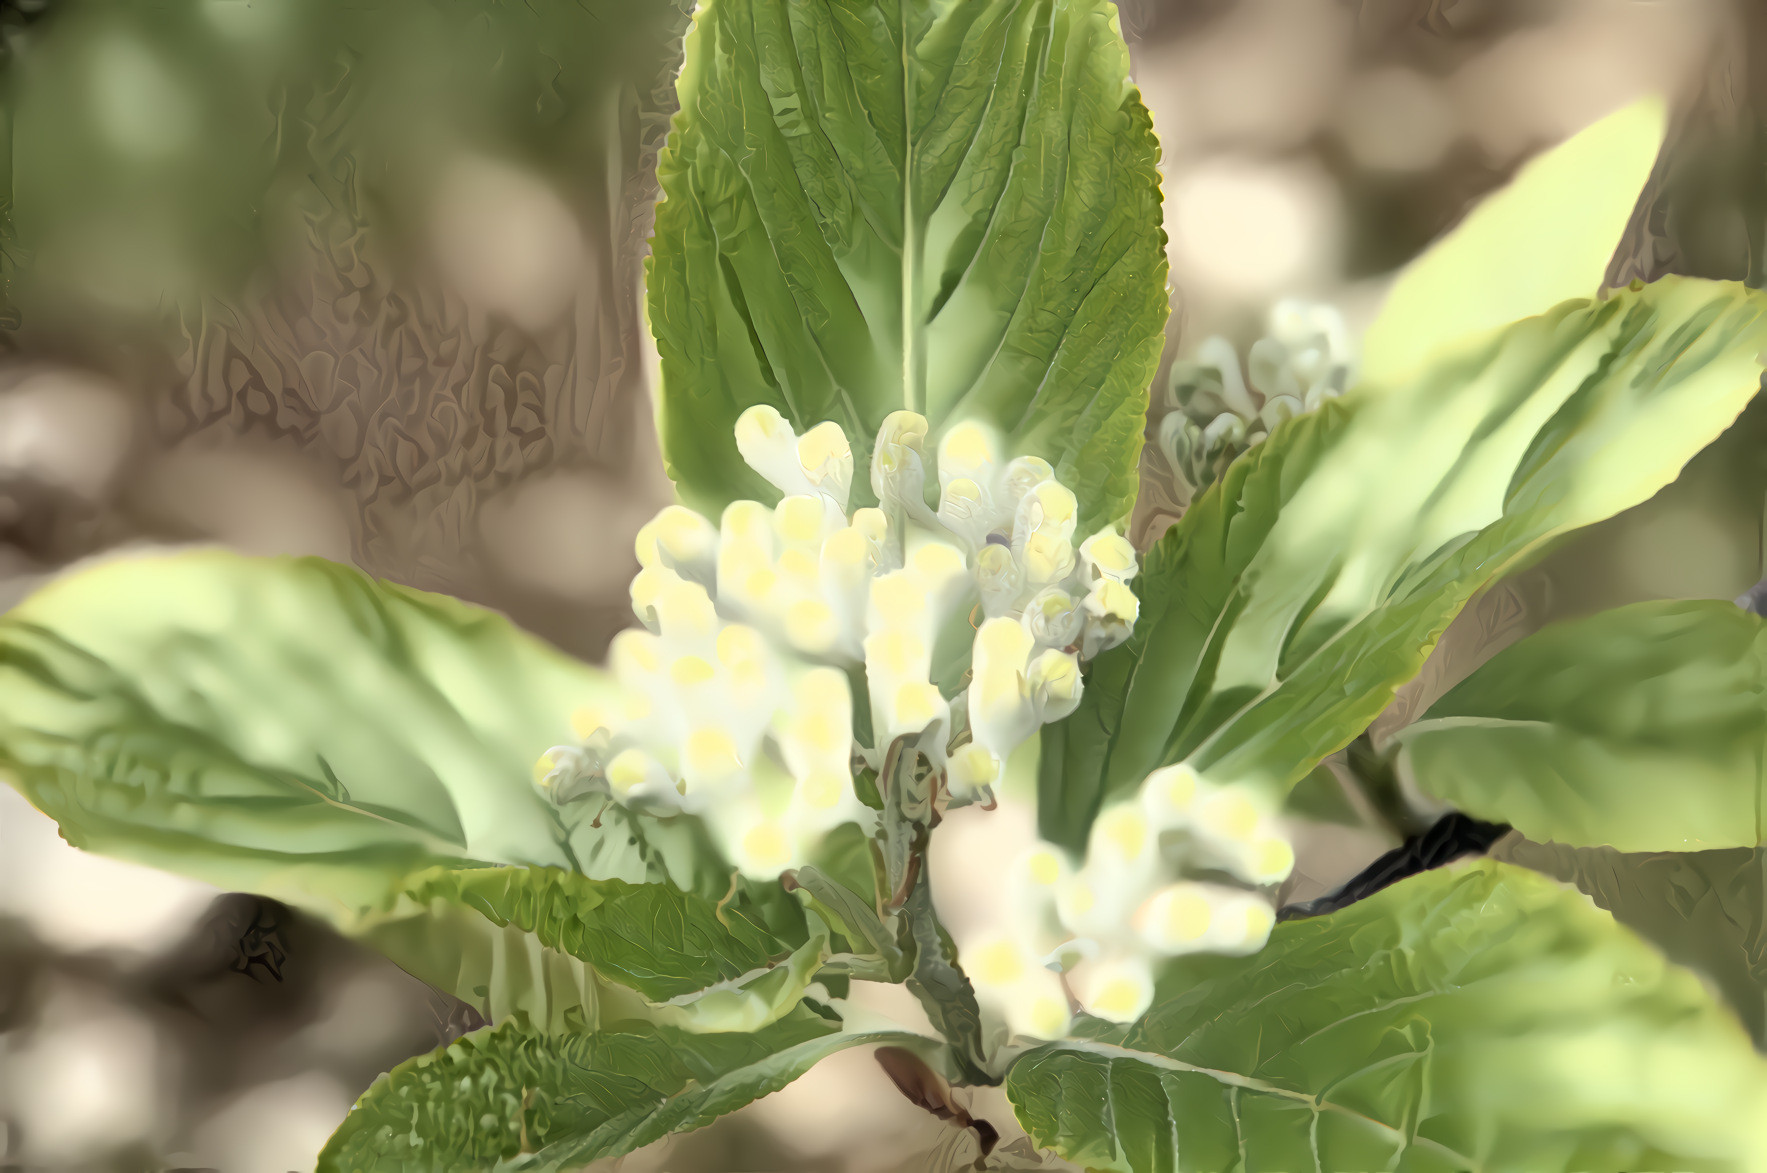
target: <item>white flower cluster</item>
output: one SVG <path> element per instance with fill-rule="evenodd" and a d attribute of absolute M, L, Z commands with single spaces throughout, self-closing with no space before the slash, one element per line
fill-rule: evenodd
<path fill-rule="evenodd" d="M 727 506 L 718 525 L 682 506 L 667 507 L 639 532 L 631 604 L 646 629 L 621 632 L 609 652 L 622 699 L 617 711 L 584 711 L 574 718 L 581 745 L 552 748 L 536 767 L 537 779 L 558 798 L 601 792 L 622 803 L 701 814 L 733 863 L 749 875 L 771 876 L 802 862 L 821 834 L 844 821 L 870 827 L 875 815 L 856 796 L 852 779 L 860 761 L 877 768 L 890 744 L 905 737 L 944 772 L 952 794 L 973 797 L 998 779 L 1006 760 L 1040 725 L 1072 713 L 1082 692 L 1079 661 L 1128 638 L 1139 608 L 1127 583 L 1138 570 L 1132 546 L 1109 528 L 1073 545 L 1078 503 L 1039 457 L 1003 460 L 994 434 L 972 422 L 950 427 L 937 447 L 938 507 L 927 503 L 927 420 L 911 411 L 891 414 L 878 434 L 870 475 L 878 506 L 847 511 L 854 466 L 847 438 L 835 422 L 820 423 L 801 436 L 771 407 L 753 407 L 737 421 L 736 442 L 743 459 L 785 495 L 776 507 L 745 499 Z M 855 740 L 852 676 L 860 668 L 869 701 L 870 742 Z"/>
<path fill-rule="evenodd" d="M 1330 305 L 1284 298 L 1270 309 L 1266 333 L 1251 346 L 1244 376 L 1234 346 L 1224 337 L 1211 336 L 1200 345 L 1193 359 L 1173 364 L 1167 395 L 1173 410 L 1162 419 L 1157 442 L 1169 461 L 1195 491 L 1207 486 L 1241 453 L 1263 441 L 1278 425 L 1345 393 L 1356 376 L 1356 347 L 1340 313 Z"/>
<path fill-rule="evenodd" d="M 1195 951 L 1245 955 L 1262 947 L 1275 921 L 1272 906 L 1259 891 L 1184 877 L 1212 872 L 1256 886 L 1277 883 L 1291 872 L 1295 856 L 1261 791 L 1238 785 L 1215 785 L 1183 764 L 1158 769 L 1145 779 L 1136 797 L 1105 808 L 1092 825 L 1085 860 L 1076 868 L 1059 848 L 1042 843 L 1020 857 L 1006 881 L 1013 907 L 1008 920 L 962 942 L 961 960 L 983 1004 L 1002 1017 L 1013 1033 L 1053 1039 L 1067 1033 L 1071 1023 L 1069 993 L 1088 1014 L 1118 1022 L 1131 1022 L 1143 1013 L 1153 997 L 1155 962 Z"/>

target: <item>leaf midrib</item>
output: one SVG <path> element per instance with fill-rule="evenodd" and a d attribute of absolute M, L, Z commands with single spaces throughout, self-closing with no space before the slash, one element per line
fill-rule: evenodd
<path fill-rule="evenodd" d="M 1476 1172 L 1484 1168 L 1471 1158 L 1433 1139 L 1417 1134 L 1411 1136 L 1384 1122 L 1322 1097 L 1276 1085 L 1241 1073 L 1198 1066 L 1162 1054 L 1094 1040 L 1067 1039 L 1054 1046 L 1049 1055 L 1064 1051 L 1095 1055 L 1109 1063 L 1130 1062 L 1177 1073 L 1202 1075 L 1228 1087 L 1276 1097 L 1306 1105 L 1317 1117 L 1324 1112 L 1332 1112 L 1391 1136 L 1403 1146 L 1427 1148 Z M 1114 1101 L 1108 1106 L 1114 1115 Z"/>

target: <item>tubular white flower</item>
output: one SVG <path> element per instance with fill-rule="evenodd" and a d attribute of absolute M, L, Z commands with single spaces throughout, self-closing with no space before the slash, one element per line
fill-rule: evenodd
<path fill-rule="evenodd" d="M 1050 1039 L 1065 1034 L 1071 1025 L 1069 1005 L 1060 977 L 1039 964 L 1016 939 L 1007 934 L 991 933 L 967 942 L 960 950 L 960 963 L 974 986 L 978 1001 L 986 1010 L 1001 1015 L 1012 1032 Z"/>
<path fill-rule="evenodd" d="M 1034 643 L 1020 622 L 1003 617 L 986 620 L 978 630 L 972 649 L 972 678 L 968 692 L 969 721 L 974 742 L 985 748 L 1002 762 L 1036 729 L 1036 712 L 1025 685 L 1025 675 Z"/>
<path fill-rule="evenodd" d="M 1138 954 L 1125 953 L 1088 960 L 1076 967 L 1070 978 L 1076 998 L 1090 1015 L 1113 1022 L 1128 1023 L 1138 1019 L 1152 1001 L 1154 986 L 1152 967 L 1147 957 Z"/>
<path fill-rule="evenodd" d="M 752 875 L 800 862 L 823 833 L 840 823 L 876 821 L 852 790 L 854 760 L 879 764 L 890 745 L 905 738 L 930 761 L 953 796 L 973 796 L 1000 782 L 1008 758 L 1038 727 L 1072 712 L 1081 697 L 1080 660 L 1122 639 L 1134 621 L 1134 551 L 1110 528 L 1074 548 L 1078 503 L 1039 457 L 1003 459 L 1000 434 L 973 420 L 954 424 L 939 437 L 934 464 L 927 420 L 914 412 L 892 412 L 876 437 L 869 477 L 881 506 L 846 510 L 854 467 L 848 438 L 835 423 L 821 423 L 799 435 L 779 411 L 759 405 L 742 413 L 735 434 L 743 458 L 783 494 L 777 505 L 733 501 L 716 524 L 681 506 L 669 506 L 638 532 L 631 602 L 645 630 L 622 633 L 609 650 L 622 698 L 573 721 L 580 745 L 555 747 L 536 767 L 536 776 L 556 803 L 598 793 L 611 800 L 703 815 L 730 859 Z M 1018 1021 L 1052 1021 L 1060 981 L 1045 970 L 1019 993 Z M 848 671 L 862 666 L 872 712 L 870 744 L 855 743 Z M 1062 943 L 1054 889 L 1025 880 L 1025 889 L 1043 892 L 1042 944 Z M 963 614 L 983 619 L 966 664 L 955 658 Z M 952 747 L 952 704 L 968 708 L 968 737 Z M 927 508 L 927 481 L 936 475 L 940 508 Z M 1097 951 L 1076 944 L 1063 958 Z"/>
<path fill-rule="evenodd" d="M 1128 583 L 1138 573 L 1138 563 L 1133 546 L 1112 528 L 1108 527 L 1099 531 L 1082 543 L 1078 551 L 1089 581 L 1110 580 L 1120 583 Z"/>
<path fill-rule="evenodd" d="M 804 469 L 798 455 L 798 438 L 790 423 L 772 406 L 755 404 L 743 412 L 736 421 L 735 438 L 738 450 L 744 461 L 785 494 L 813 494 L 815 488 Z"/>

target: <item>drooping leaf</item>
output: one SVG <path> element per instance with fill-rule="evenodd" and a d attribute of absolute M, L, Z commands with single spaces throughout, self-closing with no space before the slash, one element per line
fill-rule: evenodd
<path fill-rule="evenodd" d="M 723 905 L 665 884 L 593 879 L 566 870 L 503 868 L 433 869 L 409 877 L 389 906 L 339 924 L 343 930 L 376 946 L 413 974 L 467 1001 L 494 1023 L 512 1018 L 543 1034 L 592 1028 L 604 1013 L 645 1014 L 693 1029 L 710 1016 L 692 1000 L 714 987 L 750 978 L 797 948 L 812 973 L 821 953 L 807 937 L 801 917 L 794 926 L 769 925 L 745 892 Z M 792 987 L 768 991 L 767 1009 L 783 1013 L 802 993 L 807 973 Z M 622 997 L 609 983 L 629 989 L 652 1004 L 682 1000 L 666 1014 L 647 1011 L 632 997 Z"/>
<path fill-rule="evenodd" d="M 1040 791 L 1042 833 L 1063 843 L 1080 843 L 1103 796 L 1132 788 L 1155 766 L 1184 759 L 1219 776 L 1287 787 L 1365 728 L 1416 671 L 1456 613 L 1480 587 L 1537 554 L 1551 539 L 1647 499 L 1732 421 L 1759 385 L 1758 355 L 1767 345 L 1767 297 L 1734 284 L 1672 279 L 1596 302 L 1572 302 L 1511 327 L 1482 346 L 1433 366 L 1401 388 L 1356 392 L 1287 424 L 1233 465 L 1149 554 L 1137 583 L 1142 612 L 1131 641 L 1094 661 L 1078 713 L 1046 733 Z"/>
<path fill-rule="evenodd" d="M 1732 1015 L 1713 1002 L 1693 975 L 1672 965 L 1579 894 L 1523 869 L 1488 861 L 1422 874 L 1331 916 L 1280 924 L 1265 951 L 1247 958 L 1195 958 L 1175 965 L 1162 978 L 1154 1008 L 1135 1026 L 1049 1045 L 1023 1056 L 1008 1075 L 1007 1092 L 1031 1137 L 1088 1168 L 1139 1173 L 1171 1170 L 1316 1171 L 1526 1169 L 1532 1171 L 1746 1170 L 1767 1156 L 1767 1068 Z"/>
<path fill-rule="evenodd" d="M 438 1051 L 403 1063 L 371 1086 L 321 1153 L 318 1173 L 473 1173 L 492 1168 L 528 1173 L 577 1167 L 592 1160 L 621 1155 L 670 1133 L 691 1130 L 788 1084 L 824 1057 L 849 1047 L 884 1042 L 925 1047 L 927 1040 L 893 1031 L 850 1031 L 805 1007 L 756 1033 L 695 1034 L 645 1022 L 616 1023 L 592 1034 L 545 1038 L 508 1026 L 480 1031 Z"/>
<path fill-rule="evenodd" d="M 1767 623 L 1728 601 L 1650 601 L 1551 626 L 1505 649 L 1436 702 L 1420 721 L 1399 733 L 1404 762 L 1423 791 L 1478 816 L 1510 823 L 1531 839 L 1636 852 L 1753 847 L 1767 838 L 1767 773 Z"/>
<path fill-rule="evenodd" d="M 1619 921 L 1656 945 L 1673 961 L 1706 976 L 1741 1019 L 1759 1047 L 1767 1042 L 1767 848 L 1679 852 L 1622 853 L 1609 848 L 1577 848 L 1555 843 L 1536 843 L 1516 836 L 1496 845 L 1493 856 L 1574 884 Z"/>
<path fill-rule="evenodd" d="M 1483 201 L 1454 230 L 1401 271 L 1363 341 L 1362 377 L 1382 385 L 1399 381 L 1446 348 L 1521 318 L 1543 313 L 1566 299 L 1595 296 L 1660 149 L 1668 117 L 1663 100 L 1643 99 L 1597 122 L 1559 146 L 1530 161 L 1507 186 Z"/>
<path fill-rule="evenodd" d="M 599 672 L 555 652 L 492 613 L 447 598 L 383 583 L 320 559 L 248 558 L 216 549 L 111 559 L 56 580 L 0 619 L 0 770 L 78 846 L 282 899 L 333 919 L 383 906 L 407 875 L 426 866 L 495 863 L 563 867 L 641 880 L 667 870 L 627 842 L 582 826 L 574 835 L 532 784 L 532 764 L 549 746 L 572 740 L 570 713 L 611 688 Z M 690 872 L 689 844 L 680 844 L 668 858 Z"/>
<path fill-rule="evenodd" d="M 1167 308 L 1155 137 L 1134 86 L 1113 5 L 1103 0 L 871 0 L 833 5 L 711 0 L 698 10 L 679 84 L 681 111 L 658 169 L 662 192 L 649 271 L 649 312 L 662 363 L 661 431 L 667 464 L 688 503 L 714 512 L 731 498 L 772 493 L 738 458 L 731 427 L 747 406 L 770 403 L 801 429 L 830 418 L 845 428 L 862 471 L 879 423 L 893 409 L 921 410 L 935 426 L 977 416 L 1001 426 L 1014 450 L 1044 455 L 1081 500 L 1083 530 L 1124 514 L 1133 499 L 1148 385 L 1158 359 Z"/>

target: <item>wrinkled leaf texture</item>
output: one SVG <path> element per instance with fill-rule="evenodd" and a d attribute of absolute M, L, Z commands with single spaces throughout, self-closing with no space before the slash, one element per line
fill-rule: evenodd
<path fill-rule="evenodd" d="M 1247 958 L 1195 957 L 1164 973 L 1154 1008 L 1132 1028 L 1097 1028 L 1094 1038 L 1055 1042 L 1026 1055 L 1008 1074 L 1007 1093 L 1031 1136 L 1087 1168 L 1138 1173 L 1232 1169 L 1250 1173 L 1392 1170 L 1665 1171 L 1753 1169 L 1767 1152 L 1767 1068 L 1732 1015 L 1716 1006 L 1693 975 L 1671 964 L 1579 894 L 1524 869 L 1484 862 L 1424 873 L 1330 916 L 1280 924 L 1263 952 Z"/>
<path fill-rule="evenodd" d="M 936 428 L 974 416 L 1001 427 L 1014 451 L 1045 456 L 1082 501 L 1082 532 L 1126 515 L 1133 500 L 1149 384 L 1159 357 L 1167 309 L 1156 139 L 1129 72 L 1114 5 L 1102 0 L 852 0 L 840 3 L 709 0 L 698 9 L 678 87 L 682 106 L 659 165 L 661 201 L 649 269 L 649 314 L 662 364 L 660 427 L 666 461 L 685 501 L 714 515 L 732 498 L 777 495 L 738 459 L 731 428 L 747 406 L 770 403 L 801 429 L 832 418 L 846 429 L 862 471 L 882 418 L 902 407 L 922 411 Z M 855 498 L 870 496 L 860 471 Z"/>
<path fill-rule="evenodd" d="M 594 1034 L 545 1039 L 509 1026 L 481 1030 L 437 1051 L 403 1063 L 372 1086 L 321 1153 L 317 1173 L 472 1173 L 492 1169 L 533 1173 L 568 1168 L 628 1152 L 670 1133 L 690 1130 L 787 1085 L 824 1057 L 852 1046 L 879 1043 L 925 1046 L 926 1040 L 892 1031 L 852 1032 L 803 1006 L 755 1034 L 694 1034 L 645 1022 L 616 1023 Z"/>
<path fill-rule="evenodd" d="M 1137 582 L 1142 614 L 1130 641 L 1093 662 L 1080 708 L 1070 719 L 1044 729 L 1039 816 L 1044 836 L 1077 847 L 1104 797 L 1128 791 L 1158 765 L 1184 760 L 1217 777 L 1287 788 L 1365 728 L 1418 669 L 1450 621 L 1479 588 L 1537 555 L 1554 538 L 1646 500 L 1731 422 L 1756 391 L 1767 334 L 1767 297 L 1736 284 L 1672 278 L 1596 302 L 1569 302 L 1439 362 L 1399 388 L 1359 390 L 1285 425 L 1229 468 L 1150 552 Z"/>
<path fill-rule="evenodd" d="M 1503 650 L 1437 701 L 1418 722 L 1400 732 L 1404 764 L 1423 791 L 1477 816 L 1509 823 L 1531 839 L 1633 852 L 1754 847 L 1764 839 L 1767 791 L 1767 622 L 1727 601 L 1651 601 L 1548 627 Z"/>

